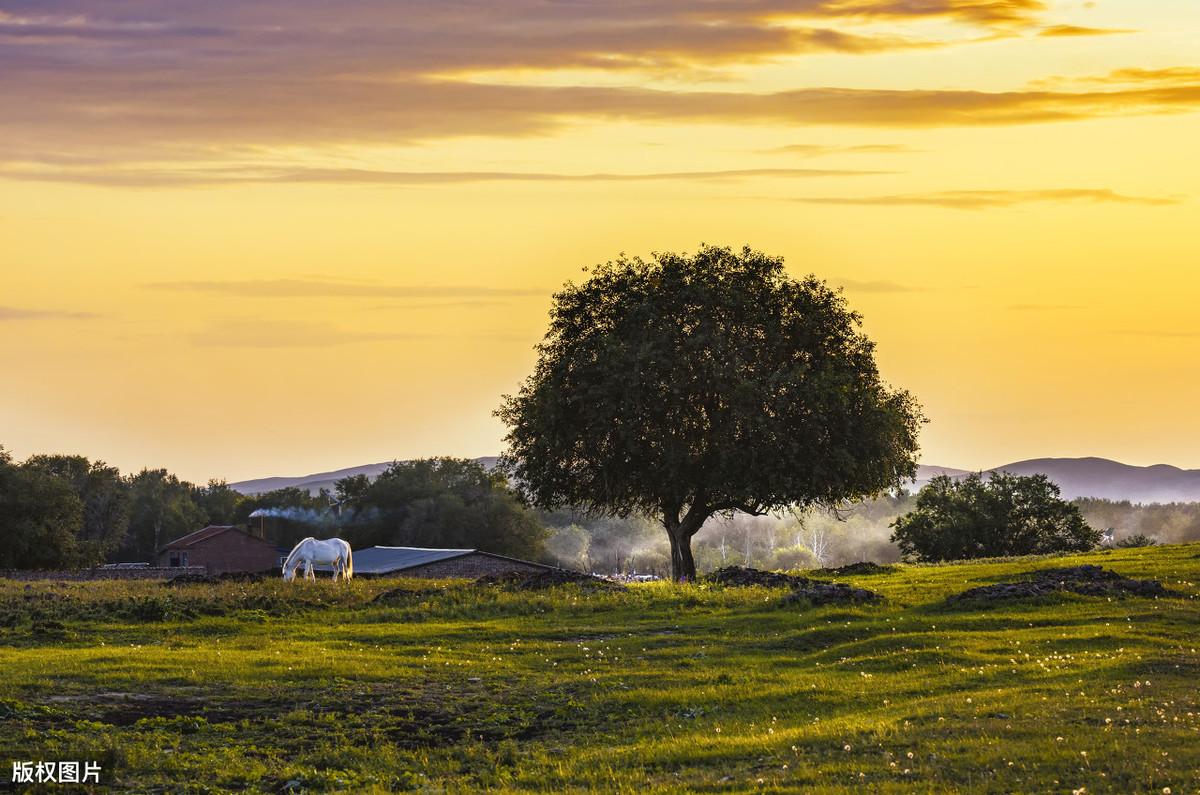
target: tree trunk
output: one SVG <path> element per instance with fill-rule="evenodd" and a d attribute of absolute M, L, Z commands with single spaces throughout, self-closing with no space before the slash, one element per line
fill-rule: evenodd
<path fill-rule="evenodd" d="M 675 582 L 694 582 L 696 578 L 695 563 L 690 544 L 692 536 L 699 530 L 706 516 L 697 516 L 697 511 L 689 511 L 682 521 L 676 516 L 667 511 L 663 523 L 669 538 L 671 549 L 671 576 Z"/>

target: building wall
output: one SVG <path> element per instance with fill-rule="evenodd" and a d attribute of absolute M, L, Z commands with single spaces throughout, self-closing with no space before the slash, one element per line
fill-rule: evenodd
<path fill-rule="evenodd" d="M 271 545 L 261 540 L 236 531 L 228 531 L 203 540 L 178 551 L 187 553 L 188 567 L 202 567 L 209 574 L 219 574 L 227 572 L 262 572 L 279 567 L 280 553 Z M 159 566 L 168 566 L 172 550 L 168 549 L 159 554 L 158 561 Z"/>
<path fill-rule="evenodd" d="M 479 554 L 471 554 L 460 557 L 431 563 L 394 573 L 386 576 L 432 578 L 476 578 L 489 575 L 500 575 L 512 572 L 531 573 L 545 571 L 551 567 L 528 562 L 505 560 Z"/>

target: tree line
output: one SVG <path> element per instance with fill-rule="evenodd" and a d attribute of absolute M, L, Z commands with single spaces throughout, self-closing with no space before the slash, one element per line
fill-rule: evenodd
<path fill-rule="evenodd" d="M 49 569 L 95 566 L 107 562 L 153 562 L 165 544 L 207 525 L 238 525 L 286 550 L 306 536 L 340 535 L 357 548 L 378 544 L 477 548 L 524 558 L 543 559 L 545 531 L 537 515 L 517 501 L 500 474 L 488 471 L 475 461 L 447 458 L 396 463 L 372 482 L 360 475 L 336 482 L 334 492 L 287 488 L 251 495 L 241 494 L 219 479 L 197 486 L 163 469 L 146 469 L 125 476 L 116 467 L 78 455 L 38 454 L 18 463 L 0 446 L 0 568 Z"/>

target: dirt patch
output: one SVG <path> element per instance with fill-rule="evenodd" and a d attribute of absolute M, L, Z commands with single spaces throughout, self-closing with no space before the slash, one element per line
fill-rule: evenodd
<path fill-rule="evenodd" d="M 882 598 L 874 592 L 842 583 L 834 583 L 814 580 L 804 577 L 741 567 L 727 567 L 713 572 L 706 576 L 707 581 L 729 586 L 757 586 L 789 588 L 791 592 L 781 600 L 780 605 L 806 604 L 817 606 L 829 604 L 862 603 L 878 601 Z"/>
<path fill-rule="evenodd" d="M 863 561 L 835 568 L 825 568 L 814 570 L 811 574 L 822 575 L 834 575 L 839 576 L 854 575 L 858 576 L 890 573 L 896 571 L 896 566 L 878 564 L 868 561 Z"/>
<path fill-rule="evenodd" d="M 797 588 L 814 582 L 805 577 L 738 566 L 731 566 L 715 570 L 704 577 L 706 581 L 728 586 L 748 587 L 752 586 Z"/>
<path fill-rule="evenodd" d="M 628 590 L 622 584 L 584 573 L 557 569 L 530 573 L 512 572 L 501 575 L 488 575 L 475 580 L 475 586 L 492 587 L 501 587 L 509 590 L 522 591 L 538 591 L 565 585 L 577 585 L 586 589 L 599 591 L 622 592 Z"/>
<path fill-rule="evenodd" d="M 444 594 L 450 589 L 443 588 L 412 588 L 398 587 L 380 593 L 371 600 L 371 604 L 397 604 L 423 601 L 427 599 Z"/>
<path fill-rule="evenodd" d="M 807 584 L 796 588 L 781 601 L 780 605 L 789 605 L 797 603 L 803 603 L 818 606 L 830 604 L 865 603 L 880 601 L 882 597 L 875 593 L 866 589 L 856 587 L 843 583 L 832 583 L 811 581 Z"/>
<path fill-rule="evenodd" d="M 1169 597 L 1182 595 L 1166 588 L 1157 580 L 1141 580 L 1126 578 L 1114 572 L 1094 565 L 1048 569 L 1027 573 L 1022 580 L 977 587 L 949 597 L 947 601 L 951 603 L 982 603 L 1032 598 L 1067 592 L 1090 596 L 1106 596 Z"/>

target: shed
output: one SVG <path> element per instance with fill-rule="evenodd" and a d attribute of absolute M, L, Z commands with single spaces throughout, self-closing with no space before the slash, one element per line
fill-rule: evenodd
<path fill-rule="evenodd" d="M 175 567 L 204 566 L 209 574 L 218 574 L 228 572 L 263 572 L 279 567 L 281 562 L 281 554 L 275 545 L 255 536 L 236 526 L 208 526 L 170 542 L 159 551 L 156 565 Z"/>
<path fill-rule="evenodd" d="M 476 578 L 487 575 L 501 575 L 513 572 L 530 573 L 553 570 L 553 566 L 509 557 L 476 549 L 437 549 L 410 547 L 376 546 L 353 551 L 353 573 L 380 576 L 436 578 Z"/>

